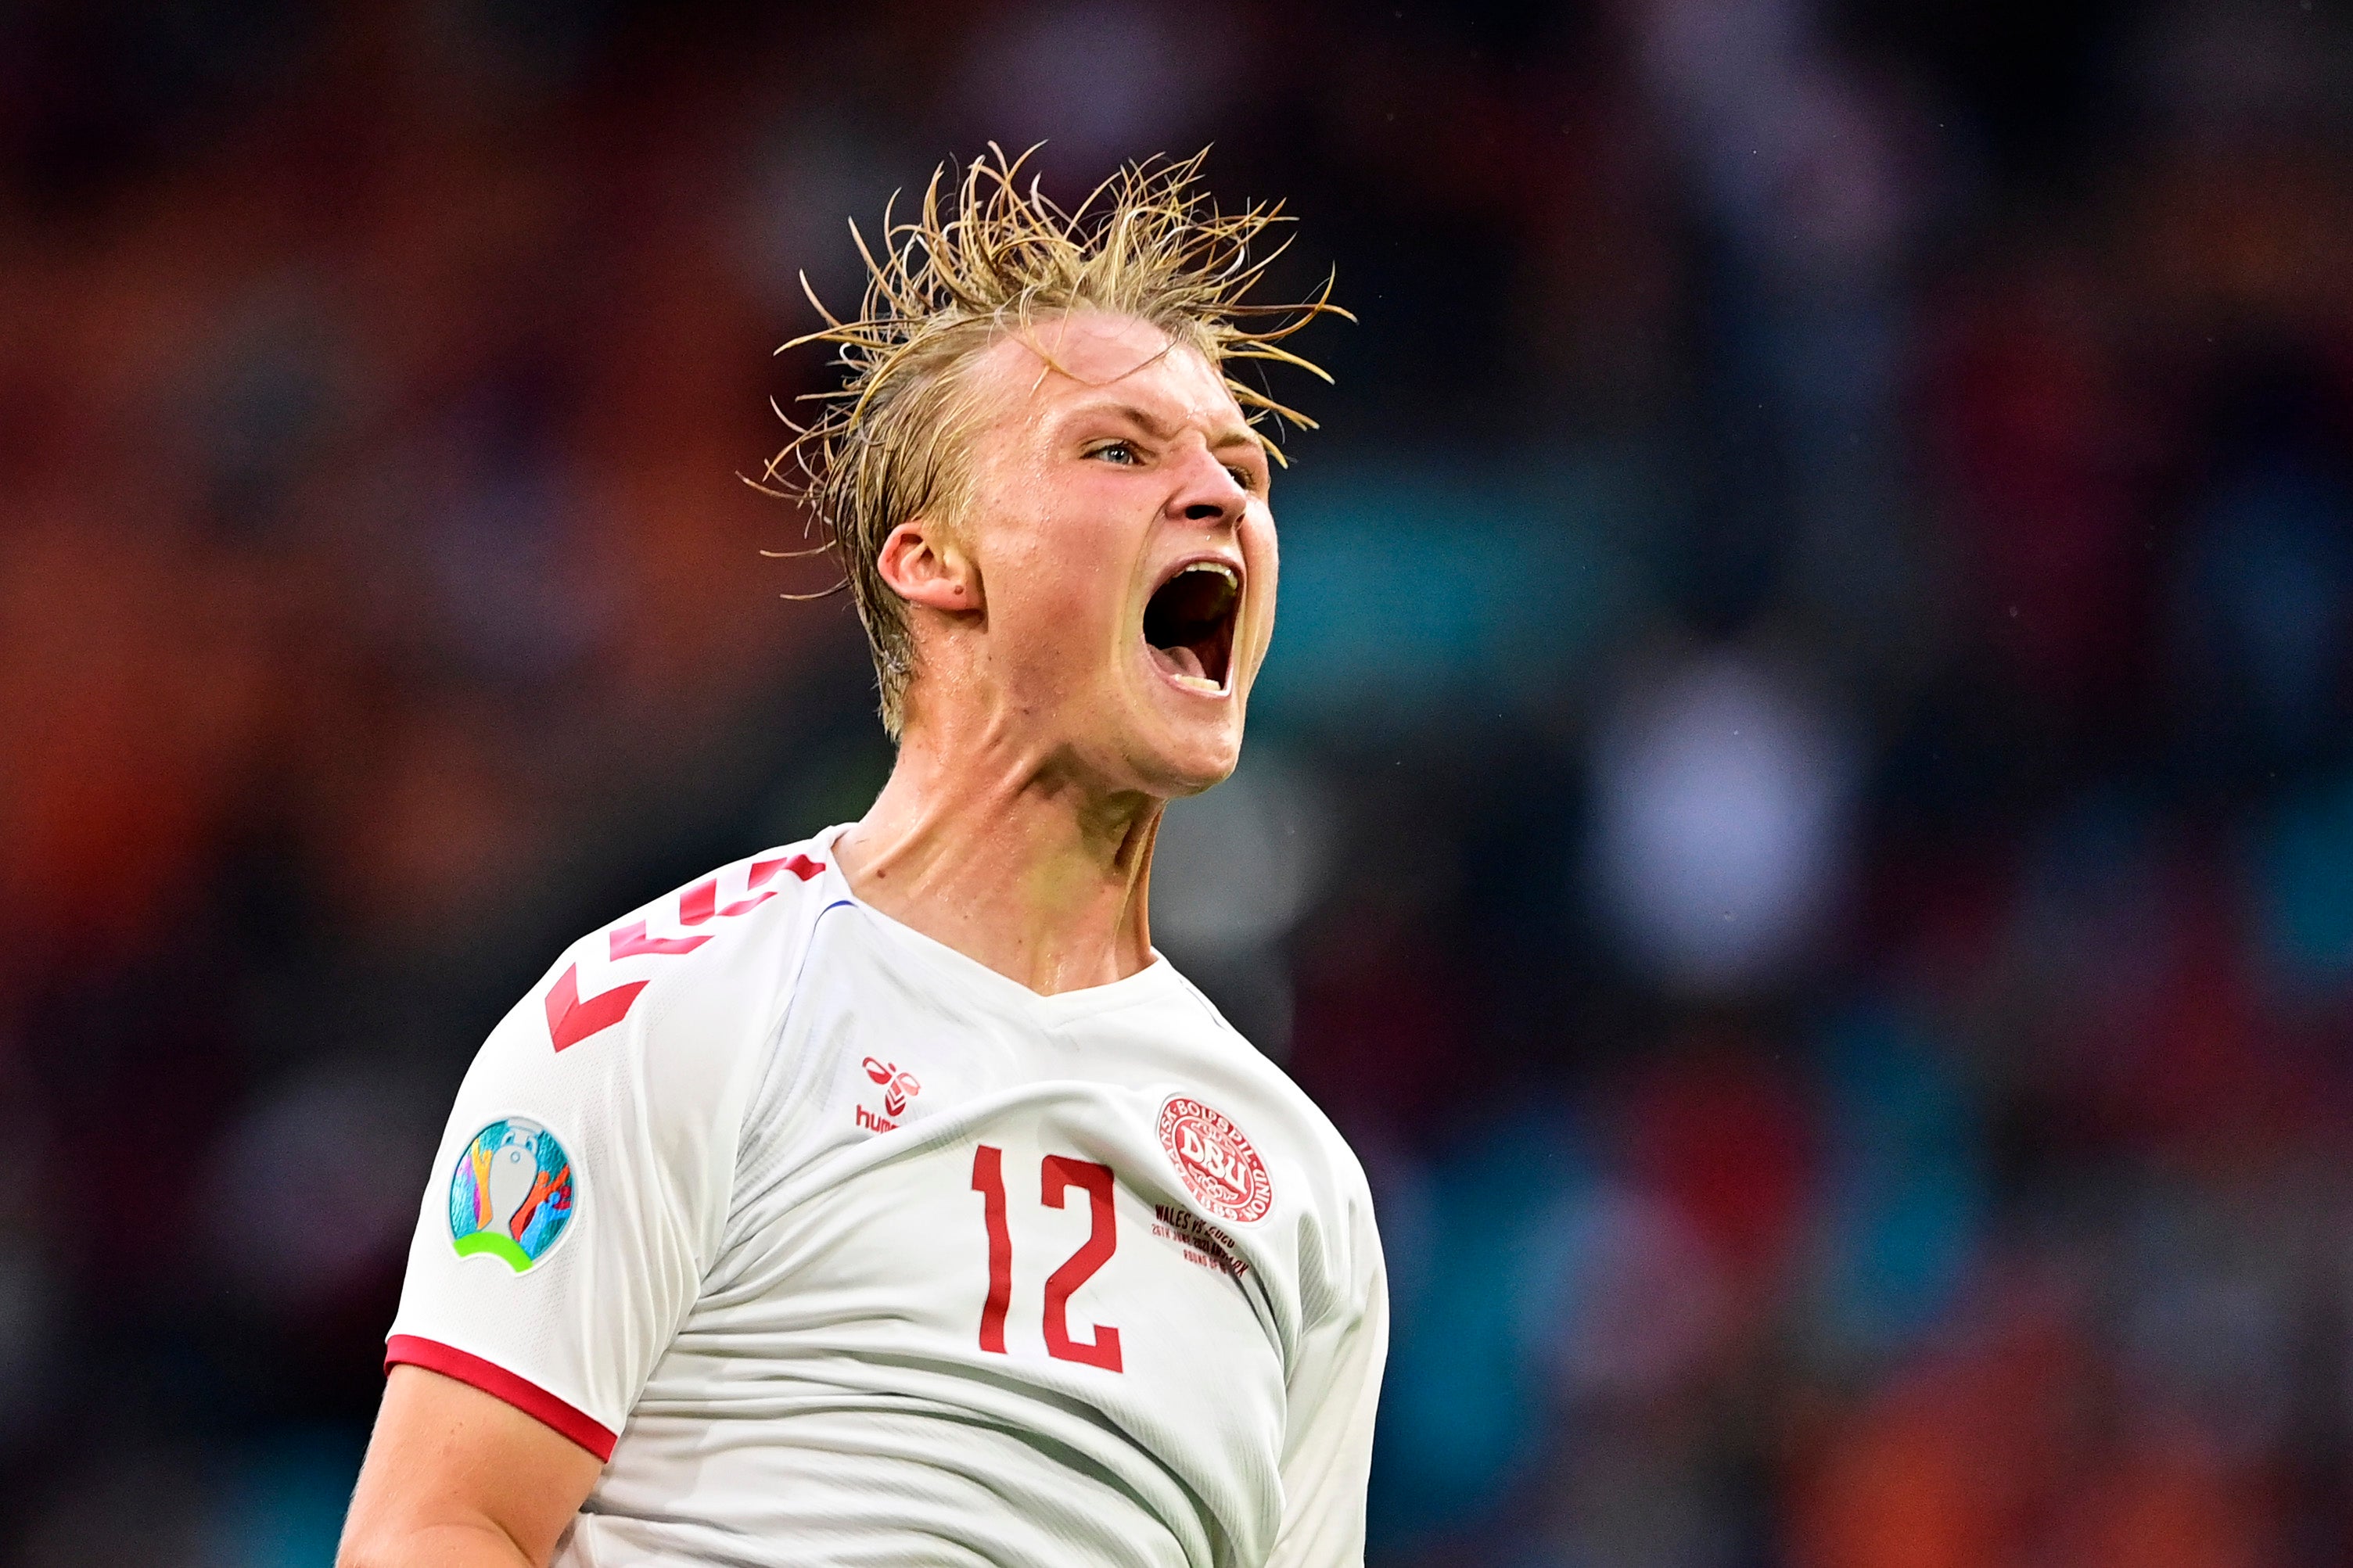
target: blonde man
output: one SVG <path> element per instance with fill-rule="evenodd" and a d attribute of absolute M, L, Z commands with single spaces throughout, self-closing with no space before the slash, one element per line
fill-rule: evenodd
<path fill-rule="evenodd" d="M 1237 300 L 1259 271 L 1242 249 L 1276 215 L 1216 216 L 1193 191 L 1198 162 L 1125 173 L 1070 216 L 1022 186 L 1000 153 L 888 235 L 860 317 L 816 335 L 840 347 L 848 384 L 786 453 L 837 546 L 873 647 L 897 767 L 864 819 L 726 867 L 575 944 L 490 1037 L 460 1090 L 427 1194 L 388 1352 L 389 1383 L 342 1548 L 348 1566 L 673 1563 L 1336 1568 L 1357 1563 L 1387 1316 L 1381 1257 L 1362 1170 L 1327 1121 L 1151 948 L 1145 908 L 1154 839 L 1164 805 L 1228 776 L 1273 619 L 1277 563 L 1267 446 L 1244 412 L 1286 412 L 1224 374 L 1235 358 L 1292 359 L 1278 342 L 1325 304 L 1263 316 Z"/>

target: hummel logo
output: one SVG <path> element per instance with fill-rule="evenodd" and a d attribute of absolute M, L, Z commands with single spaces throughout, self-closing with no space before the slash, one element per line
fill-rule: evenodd
<path fill-rule="evenodd" d="M 876 1117 L 862 1106 L 857 1108 L 857 1121 L 859 1125 L 871 1131 L 882 1131 L 893 1130 L 895 1122 L 883 1118 L 894 1119 L 903 1115 L 912 1098 L 921 1092 L 921 1084 L 912 1073 L 902 1071 L 894 1065 L 869 1057 L 861 1063 L 867 1076 L 883 1088 L 884 1117 Z"/>

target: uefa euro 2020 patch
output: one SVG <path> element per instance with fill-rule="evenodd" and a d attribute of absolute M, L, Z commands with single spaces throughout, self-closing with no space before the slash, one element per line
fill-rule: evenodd
<path fill-rule="evenodd" d="M 518 1274 L 533 1268 L 555 1244 L 571 1223 L 575 1205 L 575 1178 L 568 1155 L 554 1134 L 539 1123 L 519 1117 L 491 1121 L 476 1135 L 462 1152 L 451 1177 L 448 1209 L 454 1247 L 459 1258 L 485 1255 L 501 1259 Z"/>

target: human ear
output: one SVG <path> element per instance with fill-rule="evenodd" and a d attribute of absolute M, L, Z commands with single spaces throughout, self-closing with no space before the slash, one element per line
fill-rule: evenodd
<path fill-rule="evenodd" d="M 953 614 L 983 608 L 979 575 L 970 558 L 949 534 L 926 519 L 917 518 L 896 526 L 884 541 L 877 559 L 877 571 L 885 584 L 909 604 Z"/>

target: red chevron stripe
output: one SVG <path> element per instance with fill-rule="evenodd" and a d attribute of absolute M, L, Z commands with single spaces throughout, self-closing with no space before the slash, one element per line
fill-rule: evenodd
<path fill-rule="evenodd" d="M 648 935 L 648 921 L 641 920 L 628 926 L 612 931 L 608 939 L 609 956 L 615 960 L 642 954 L 681 954 L 691 952 L 712 939 L 709 935 L 672 938 L 652 938 Z"/>
<path fill-rule="evenodd" d="M 775 896 L 775 889 L 771 889 L 732 903 L 723 909 L 717 907 L 717 879 L 715 875 L 692 885 L 681 897 L 681 921 L 683 925 L 693 926 L 706 923 L 716 916 L 733 916 L 747 912 Z"/>
<path fill-rule="evenodd" d="M 747 891 L 753 895 L 735 901 L 722 909 L 717 906 L 717 874 L 694 884 L 681 895 L 681 921 L 683 925 L 697 926 L 714 919 L 747 913 L 776 895 L 776 889 L 761 891 L 782 870 L 788 870 L 803 881 L 809 880 L 825 870 L 825 865 L 810 860 L 806 855 L 797 854 L 791 857 L 754 862 L 747 874 Z"/>
<path fill-rule="evenodd" d="M 624 1020 L 647 981 L 628 982 L 585 999 L 579 995 L 577 964 L 568 966 L 547 993 L 545 1006 L 551 1040 L 559 1052 Z M 744 914 L 775 896 L 777 889 L 765 887 L 781 871 L 788 871 L 806 883 L 827 868 L 801 853 L 790 857 L 754 862 L 747 873 L 747 897 L 721 909 L 717 906 L 717 878 L 715 874 L 688 888 L 680 897 L 681 923 L 696 927 L 717 918 Z M 608 954 L 613 960 L 639 955 L 676 955 L 691 952 L 712 938 L 707 934 L 673 938 L 651 938 L 647 921 L 641 920 L 608 933 Z"/>
<path fill-rule="evenodd" d="M 624 1020 L 647 981 L 629 982 L 583 1000 L 578 990 L 577 963 L 568 966 L 548 993 L 545 1008 L 553 1047 L 559 1052 Z"/>

